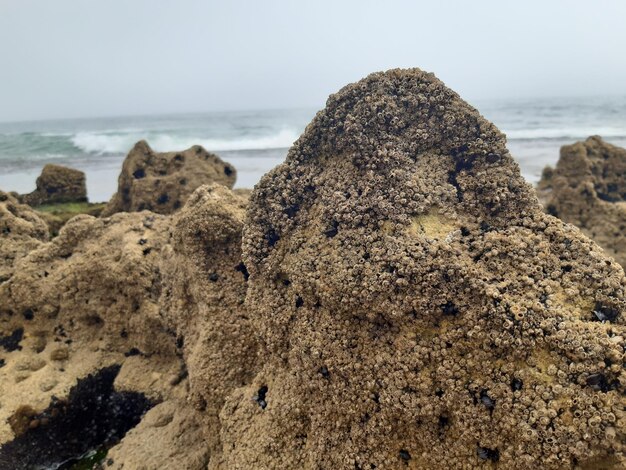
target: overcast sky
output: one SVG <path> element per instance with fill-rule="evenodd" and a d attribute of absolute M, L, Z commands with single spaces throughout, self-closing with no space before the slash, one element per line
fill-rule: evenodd
<path fill-rule="evenodd" d="M 396 67 L 419 67 L 434 73 L 468 100 L 484 98 L 626 94 L 626 1 L 620 0 L 510 0 L 408 1 L 328 0 L 302 1 L 248 0 L 100 0 L 0 0 L 0 121 L 222 110 L 322 106 L 329 93 L 374 71 Z"/>

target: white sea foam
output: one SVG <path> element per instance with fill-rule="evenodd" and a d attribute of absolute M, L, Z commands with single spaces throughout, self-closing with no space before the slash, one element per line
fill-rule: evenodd
<path fill-rule="evenodd" d="M 82 132 L 74 135 L 71 140 L 76 147 L 87 153 L 94 154 L 112 154 L 127 153 L 137 141 L 145 139 L 155 151 L 171 151 L 184 150 L 194 145 L 200 145 L 210 151 L 251 150 L 286 148 L 290 147 L 297 138 L 299 133 L 291 129 L 283 129 L 273 135 L 231 139 L 214 139 L 199 137 L 193 137 L 164 133 L 158 133 L 154 135 L 148 135 L 137 132 L 118 134 L 111 134 L 95 132 Z"/>

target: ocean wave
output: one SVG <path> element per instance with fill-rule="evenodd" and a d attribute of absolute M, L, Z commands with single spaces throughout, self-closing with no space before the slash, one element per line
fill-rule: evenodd
<path fill-rule="evenodd" d="M 145 134 L 138 133 L 118 134 L 111 134 L 95 132 L 80 132 L 70 138 L 74 146 L 86 153 L 103 155 L 104 154 L 112 154 L 127 153 L 137 141 L 145 139 L 155 151 L 174 151 L 183 150 L 195 145 L 200 145 L 210 151 L 253 150 L 289 148 L 298 137 L 298 133 L 290 129 L 282 129 L 275 134 L 266 136 L 247 137 L 232 139 L 216 139 L 149 132 Z"/>
<path fill-rule="evenodd" d="M 597 135 L 607 139 L 614 138 L 626 138 L 626 128 L 584 128 L 548 128 L 528 129 L 510 130 L 505 132 L 509 140 L 566 140 L 568 139 L 575 140 L 585 139 L 590 136 Z"/>

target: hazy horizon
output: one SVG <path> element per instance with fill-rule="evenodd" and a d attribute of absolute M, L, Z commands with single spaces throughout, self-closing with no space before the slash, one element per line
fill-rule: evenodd
<path fill-rule="evenodd" d="M 604 0 L 591 5 L 581 0 L 546 4 L 537 0 L 505 5 L 495 0 L 417 4 L 401 0 L 386 2 L 347 0 L 343 2 L 320 1 L 313 3 L 278 1 L 257 2 L 240 0 L 220 3 L 195 0 L 164 2 L 149 0 L 93 2 L 81 0 L 5 0 L 0 3 L 0 57 L 4 58 L 0 93 L 0 122 L 196 113 L 269 109 L 322 108 L 328 95 L 374 71 L 398 67 L 418 67 L 434 73 L 470 103 L 486 100 L 520 98 L 626 96 L 626 63 L 614 54 L 626 45 L 626 31 L 621 24 L 626 14 L 626 3 Z"/>

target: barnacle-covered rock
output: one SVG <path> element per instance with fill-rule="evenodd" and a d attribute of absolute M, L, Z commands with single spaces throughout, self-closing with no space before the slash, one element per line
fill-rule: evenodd
<path fill-rule="evenodd" d="M 101 216 L 108 216 L 118 212 L 129 212 L 147 210 L 163 214 L 169 214 L 181 208 L 194 190 L 203 184 L 214 182 L 232 188 L 236 179 L 236 170 L 231 164 L 223 162 L 217 155 L 208 152 L 200 146 L 194 146 L 184 151 L 160 153 L 154 152 L 145 141 L 138 141 L 124 161 L 118 182 L 118 190 L 103 211 Z"/>
<path fill-rule="evenodd" d="M 40 245 L 48 239 L 48 227 L 35 211 L 28 206 L 20 203 L 13 195 L 0 191 L 0 284 L 12 276 L 14 263 Z"/>
<path fill-rule="evenodd" d="M 190 401 L 199 411 L 207 445 L 212 450 L 218 448 L 220 426 L 218 416 L 227 395 L 234 389 L 251 381 L 257 369 L 256 343 L 251 325 L 243 305 L 245 297 L 248 273 L 241 260 L 241 235 L 245 213 L 246 200 L 221 184 L 203 185 L 192 194 L 184 208 L 173 217 L 171 242 L 163 253 L 162 271 L 164 287 L 160 302 L 165 322 L 176 334 L 178 348 L 182 351 L 189 377 Z"/>
<path fill-rule="evenodd" d="M 221 454 L 212 455 L 209 468 L 474 468 L 491 465 L 509 469 L 546 468 L 623 468 L 625 439 L 624 294 L 626 283 L 622 269 L 574 227 L 543 213 L 531 187 L 524 182 L 499 130 L 432 75 L 415 69 L 374 74 L 333 94 L 280 165 L 262 179 L 251 196 L 243 240 L 243 256 L 249 275 L 246 309 L 261 342 L 261 368 L 251 383 L 232 392 L 221 411 Z"/>
<path fill-rule="evenodd" d="M 556 168 L 551 172 L 545 172 L 539 184 L 540 188 L 548 189 L 546 206 L 546 210 L 566 222 L 574 224 L 601 246 L 623 266 L 626 266 L 626 150 L 607 143 L 597 136 L 592 136 L 585 141 L 562 147 Z"/>

